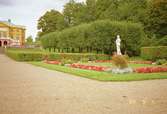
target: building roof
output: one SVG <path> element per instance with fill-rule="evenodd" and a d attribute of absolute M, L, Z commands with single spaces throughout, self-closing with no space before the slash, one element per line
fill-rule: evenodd
<path fill-rule="evenodd" d="M 9 21 L 0 21 L 0 23 L 6 24 L 7 26 L 20 28 L 25 29 L 26 29 L 26 27 L 21 25 L 16 25 L 12 23 Z"/>

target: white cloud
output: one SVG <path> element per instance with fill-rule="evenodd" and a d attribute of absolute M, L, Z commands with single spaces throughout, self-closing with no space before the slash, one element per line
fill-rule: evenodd
<path fill-rule="evenodd" d="M 0 0 L 0 4 L 1 8 L 3 6 L 8 6 L 13 5 L 13 4 L 12 0 Z"/>

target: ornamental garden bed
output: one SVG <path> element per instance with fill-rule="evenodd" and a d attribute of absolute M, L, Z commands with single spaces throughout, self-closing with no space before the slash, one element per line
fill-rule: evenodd
<path fill-rule="evenodd" d="M 60 65 L 62 63 L 59 61 L 43 61 L 48 64 Z"/>
<path fill-rule="evenodd" d="M 101 81 L 135 81 L 144 80 L 161 79 L 167 79 L 167 72 L 163 72 L 159 73 L 161 72 L 153 73 L 136 73 L 136 72 L 128 74 L 113 74 L 108 72 L 91 70 L 82 69 L 69 67 L 60 65 L 50 64 L 43 62 L 28 62 L 31 64 L 36 66 L 41 67 L 52 70 L 63 72 L 68 74 L 72 74 L 73 75 L 82 77 L 91 79 Z M 139 66 L 136 66 L 136 64 L 132 64 L 130 65 L 134 68 L 139 68 Z M 151 65 L 145 64 L 147 65 L 144 64 L 140 65 L 140 68 L 142 66 L 146 67 L 148 67 Z M 84 64 L 86 64 L 85 62 Z M 139 65 L 138 63 L 137 65 Z"/>
<path fill-rule="evenodd" d="M 75 68 L 83 69 L 90 70 L 101 71 L 105 71 L 110 67 L 97 66 L 93 66 L 80 64 L 71 64 L 70 67 Z"/>
<path fill-rule="evenodd" d="M 136 72 L 128 74 L 114 74 L 109 72 L 105 72 L 106 69 L 109 68 L 113 68 L 112 61 L 110 60 L 102 60 L 87 62 L 82 61 L 78 63 L 76 62 L 78 61 L 73 61 L 71 64 L 71 61 L 65 59 L 61 60 L 59 59 L 60 55 L 64 57 L 64 56 L 64 54 L 54 53 L 53 54 L 51 53 L 39 50 L 29 50 L 21 49 L 23 50 L 17 49 L 8 49 L 6 52 L 7 55 L 13 59 L 14 59 L 18 61 L 31 61 L 27 63 L 29 63 L 36 66 L 42 67 L 48 69 L 62 72 L 78 76 L 96 80 L 103 81 L 136 81 L 141 80 L 160 79 L 167 79 L 167 72 L 165 71 L 161 72 L 161 70 L 154 72 L 152 72 L 156 70 L 149 70 L 149 73 L 140 72 Z M 134 61 L 132 62 L 130 62 L 129 65 L 132 68 L 136 70 L 133 71 L 137 71 L 136 69 L 143 69 L 147 68 L 146 72 L 150 67 L 161 67 L 165 68 L 165 66 L 160 66 L 151 64 L 151 62 L 146 61 L 142 61 L 141 58 L 137 57 L 139 58 L 131 58 L 129 59 Z M 91 57 L 90 56 L 90 54 L 74 54 L 74 56 L 71 56 L 71 54 L 65 54 L 66 56 L 65 57 L 70 58 L 76 57 L 75 60 L 76 60 L 81 57 L 84 57 L 81 55 L 85 55 L 85 57 Z M 50 55 L 47 61 L 40 61 L 46 59 L 45 56 L 45 55 L 49 54 Z M 91 55 L 91 56 L 93 59 L 95 54 L 93 55 Z M 162 60 L 158 63 L 163 63 Z M 72 63 L 77 63 L 77 65 L 75 64 Z M 103 56 L 102 59 L 104 59 Z M 101 54 L 100 57 L 101 59 Z M 88 60 L 87 58 L 85 59 Z M 54 61 L 49 61 L 52 60 Z M 76 67 L 78 68 L 73 68 Z"/>
<path fill-rule="evenodd" d="M 135 73 L 152 73 L 163 72 L 167 72 L 167 65 L 166 67 L 164 66 L 158 66 L 158 68 L 155 64 L 154 67 L 151 63 L 153 62 L 149 61 L 137 61 L 139 62 L 135 61 L 135 62 L 133 61 L 129 63 L 134 63 L 130 65 L 133 65 L 133 69 Z M 102 72 L 108 71 L 109 68 L 111 71 L 112 67 L 113 67 L 111 62 L 107 63 L 107 61 L 106 64 L 105 63 L 105 62 L 101 62 L 104 63 L 105 64 L 103 64 L 99 65 L 101 64 L 96 64 L 96 62 L 93 62 L 89 63 L 76 63 L 65 65 L 66 66 L 73 68 L 83 69 L 88 70 L 92 70 Z M 50 64 L 57 65 L 61 65 L 61 62 L 59 61 L 44 61 L 45 63 Z M 151 66 L 142 67 L 139 67 L 134 64 L 143 64 L 147 65 L 147 64 Z M 106 65 L 107 64 L 109 64 L 107 67 Z"/>
<path fill-rule="evenodd" d="M 87 65 L 75 63 L 73 64 L 68 64 L 64 65 L 72 68 L 76 68 L 89 70 L 100 71 L 104 71 L 108 69 L 110 67 L 97 66 Z M 56 65 L 62 65 L 60 61 L 44 61 L 44 63 Z"/>
<path fill-rule="evenodd" d="M 145 67 L 143 68 L 139 68 L 135 69 L 135 72 L 140 73 L 152 73 L 163 72 L 167 72 L 167 67 Z"/>

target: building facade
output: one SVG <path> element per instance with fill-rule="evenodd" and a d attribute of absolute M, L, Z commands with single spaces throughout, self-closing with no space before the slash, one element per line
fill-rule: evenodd
<path fill-rule="evenodd" d="M 16 25 L 10 22 L 12 21 L 9 20 L 7 21 L 0 21 L 0 47 L 13 47 L 18 46 L 16 47 L 24 46 L 25 40 L 25 26 L 17 25 Z"/>

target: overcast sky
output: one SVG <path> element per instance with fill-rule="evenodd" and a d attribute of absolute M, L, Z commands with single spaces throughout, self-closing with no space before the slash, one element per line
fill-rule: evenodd
<path fill-rule="evenodd" d="M 32 35 L 34 37 L 36 36 L 37 30 L 37 21 L 39 18 L 41 16 L 47 11 L 51 9 L 55 9 L 61 11 L 62 11 L 63 7 L 69 0 L 0 0 L 0 20 L 6 20 L 11 19 L 14 24 L 22 25 L 26 26 L 26 37 L 30 35 Z M 75 0 L 79 2 L 85 1 L 83 0 Z"/>

